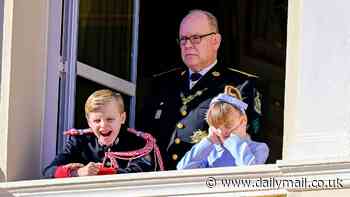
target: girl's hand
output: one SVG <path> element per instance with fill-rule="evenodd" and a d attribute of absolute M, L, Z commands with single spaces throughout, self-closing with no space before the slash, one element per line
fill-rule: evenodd
<path fill-rule="evenodd" d="M 249 138 L 249 136 L 246 131 L 246 123 L 241 123 L 237 128 L 232 131 L 232 133 L 238 135 L 240 138 L 245 139 Z"/>
<path fill-rule="evenodd" d="M 213 127 L 209 127 L 209 133 L 208 137 L 210 141 L 214 144 L 222 144 L 222 140 L 220 139 L 219 134 L 221 133 L 220 129 L 217 129 Z"/>

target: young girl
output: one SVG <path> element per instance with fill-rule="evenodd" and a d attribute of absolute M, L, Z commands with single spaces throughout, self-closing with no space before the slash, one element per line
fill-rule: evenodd
<path fill-rule="evenodd" d="M 184 169 L 231 166 L 239 166 L 259 164 L 264 164 L 267 159 L 269 151 L 268 146 L 264 143 L 252 141 L 246 132 L 247 118 L 245 111 L 248 107 L 246 103 L 243 102 L 239 91 L 232 86 L 225 86 L 225 94 L 220 94 L 212 99 L 206 117 L 209 127 L 209 134 L 202 139 L 201 139 L 199 143 L 193 146 L 191 150 L 187 152 L 177 165 L 177 169 Z M 204 136 L 201 134 L 196 134 L 193 136 Z"/>

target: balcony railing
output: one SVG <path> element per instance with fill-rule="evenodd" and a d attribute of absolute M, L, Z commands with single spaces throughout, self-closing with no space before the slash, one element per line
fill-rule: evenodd
<path fill-rule="evenodd" d="M 350 162 L 339 160 L 330 162 L 325 161 L 319 162 L 293 162 L 293 164 L 285 164 L 281 162 L 278 164 L 260 165 L 244 167 L 233 167 L 172 171 L 140 173 L 112 175 L 70 178 L 54 179 L 46 179 L 29 181 L 5 182 L 0 184 L 1 189 L 8 192 L 10 196 L 41 196 L 39 197 L 62 196 L 66 197 L 73 196 L 87 196 L 91 197 L 100 196 L 106 197 L 113 196 L 265 196 L 289 196 L 290 193 L 299 194 L 303 193 L 303 196 L 314 196 L 308 191 L 325 193 L 350 195 Z"/>

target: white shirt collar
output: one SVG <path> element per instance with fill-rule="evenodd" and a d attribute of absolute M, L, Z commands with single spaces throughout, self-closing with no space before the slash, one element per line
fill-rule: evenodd
<path fill-rule="evenodd" d="M 199 73 L 203 76 L 212 68 L 217 64 L 217 60 L 215 60 L 212 64 L 198 72 Z M 189 78 L 189 88 L 192 89 L 192 88 L 200 79 L 196 81 L 191 81 Z M 190 68 L 189 70 L 189 75 L 190 77 L 192 73 L 194 73 Z"/>
<path fill-rule="evenodd" d="M 217 60 L 215 60 L 212 64 L 198 72 L 199 73 L 203 76 L 213 67 L 217 64 Z M 189 70 L 189 75 L 190 77 L 192 73 L 194 73 L 190 68 Z"/>

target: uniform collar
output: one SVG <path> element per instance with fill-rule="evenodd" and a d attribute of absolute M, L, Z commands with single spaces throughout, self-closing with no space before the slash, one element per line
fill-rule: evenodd
<path fill-rule="evenodd" d="M 204 88 L 208 88 L 215 87 L 215 83 L 216 85 L 218 81 L 222 81 L 219 79 L 222 79 L 222 69 L 223 69 L 222 65 L 218 64 L 216 64 L 212 67 L 211 67 L 209 71 L 207 71 L 206 75 L 205 75 L 199 80 L 197 82 L 190 90 L 189 92 L 190 94 L 204 89 Z"/>
<path fill-rule="evenodd" d="M 212 68 L 217 64 L 217 60 L 214 61 L 214 62 L 207 67 L 198 72 L 199 73 L 203 76 Z M 193 73 L 194 73 L 191 69 L 187 69 L 189 70 L 189 75 L 187 76 L 189 76 Z"/>
<path fill-rule="evenodd" d="M 189 89 L 192 89 L 196 84 L 197 83 L 201 80 L 201 78 L 203 78 L 207 72 L 213 68 L 217 63 L 217 60 L 214 61 L 214 62 L 207 67 L 198 72 L 198 73 L 202 75 L 202 77 L 198 80 L 197 81 L 193 81 L 189 80 L 190 76 L 194 73 L 191 69 L 189 69 L 188 78 L 188 85 Z"/>
<path fill-rule="evenodd" d="M 117 137 L 112 145 L 108 146 L 104 145 L 102 145 L 99 143 L 97 138 L 96 137 L 97 143 L 103 152 L 108 152 L 109 148 L 111 150 L 113 149 L 111 148 L 117 146 L 119 141 L 119 137 Z"/>

